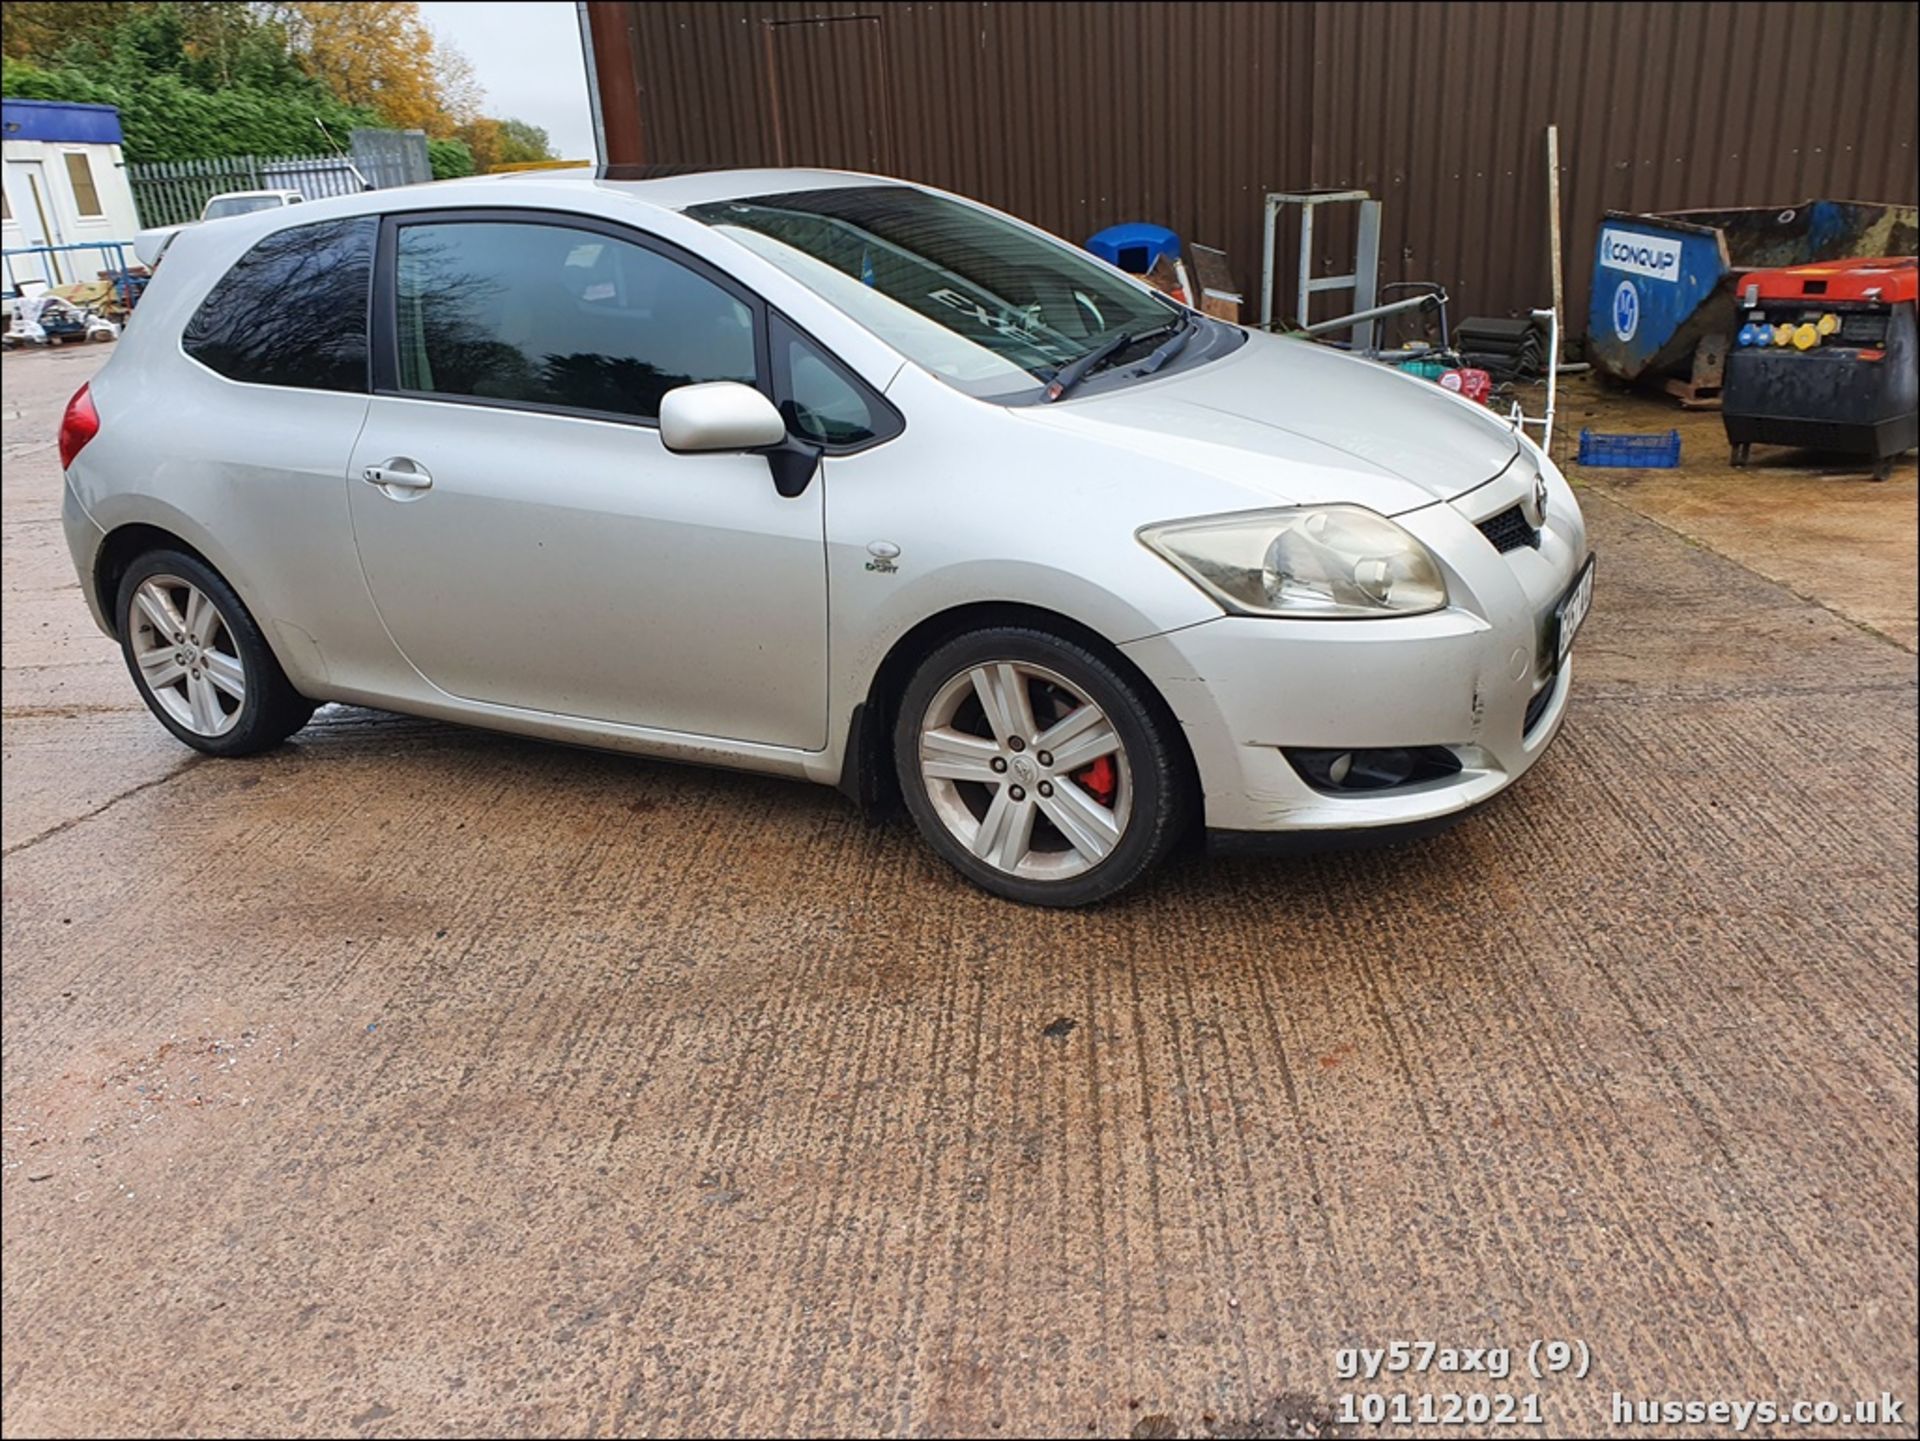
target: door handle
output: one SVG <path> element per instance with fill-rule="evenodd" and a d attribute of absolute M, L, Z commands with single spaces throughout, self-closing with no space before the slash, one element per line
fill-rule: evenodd
<path fill-rule="evenodd" d="M 431 475 L 416 463 L 404 458 L 393 458 L 381 465 L 365 467 L 362 476 L 363 480 L 376 486 L 406 490 L 424 490 L 432 487 Z"/>

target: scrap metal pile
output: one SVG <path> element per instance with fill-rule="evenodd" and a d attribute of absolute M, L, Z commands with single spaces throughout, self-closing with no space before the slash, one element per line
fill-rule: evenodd
<path fill-rule="evenodd" d="M 12 323 L 0 338 L 0 343 L 9 349 L 24 343 L 57 346 L 70 341 L 111 341 L 118 337 L 121 328 L 115 322 L 58 294 L 45 292 L 20 300 L 13 308 Z"/>

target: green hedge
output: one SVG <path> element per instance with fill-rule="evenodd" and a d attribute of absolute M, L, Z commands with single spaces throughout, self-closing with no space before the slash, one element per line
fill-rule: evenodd
<path fill-rule="evenodd" d="M 427 147 L 433 178 L 439 180 L 457 178 L 474 175 L 476 166 L 474 154 L 466 143 L 456 139 L 428 139 Z"/>
<path fill-rule="evenodd" d="M 329 148 L 315 124 L 316 116 L 343 145 L 349 130 L 359 126 L 385 127 L 372 110 L 342 105 L 317 87 L 306 93 L 266 92 L 237 87 L 215 91 L 201 90 L 170 74 L 156 74 L 137 81 L 109 83 L 74 69 L 45 70 L 25 62 L 8 60 L 4 66 L 4 93 L 8 98 L 61 100 L 115 105 L 120 111 L 126 158 L 132 162 L 165 161 L 248 155 L 305 154 Z"/>

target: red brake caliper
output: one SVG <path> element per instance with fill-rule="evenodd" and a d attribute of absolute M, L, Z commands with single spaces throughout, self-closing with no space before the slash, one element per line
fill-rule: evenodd
<path fill-rule="evenodd" d="M 1102 805 L 1111 809 L 1117 787 L 1117 775 L 1111 756 L 1102 756 L 1074 774 L 1074 779 Z"/>

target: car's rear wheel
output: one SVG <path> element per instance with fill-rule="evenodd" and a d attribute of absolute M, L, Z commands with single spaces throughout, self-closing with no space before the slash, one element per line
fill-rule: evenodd
<path fill-rule="evenodd" d="M 996 894 L 1030 904 L 1075 907 L 1108 898 L 1135 882 L 1163 858 L 1183 830 L 1190 800 L 1175 740 L 1160 708 L 1111 662 L 1083 645 L 1038 630 L 1008 627 L 978 631 L 947 642 L 925 660 L 905 689 L 895 731 L 895 762 L 907 806 L 928 843 L 966 876 Z"/>
<path fill-rule="evenodd" d="M 124 573 L 117 593 L 117 614 L 124 658 L 142 696 L 161 723 L 186 745 L 215 756 L 243 756 L 271 748 L 304 726 L 315 706 L 293 689 L 249 613 L 228 584 L 202 560 L 181 550 L 161 549 L 142 554 Z"/>

